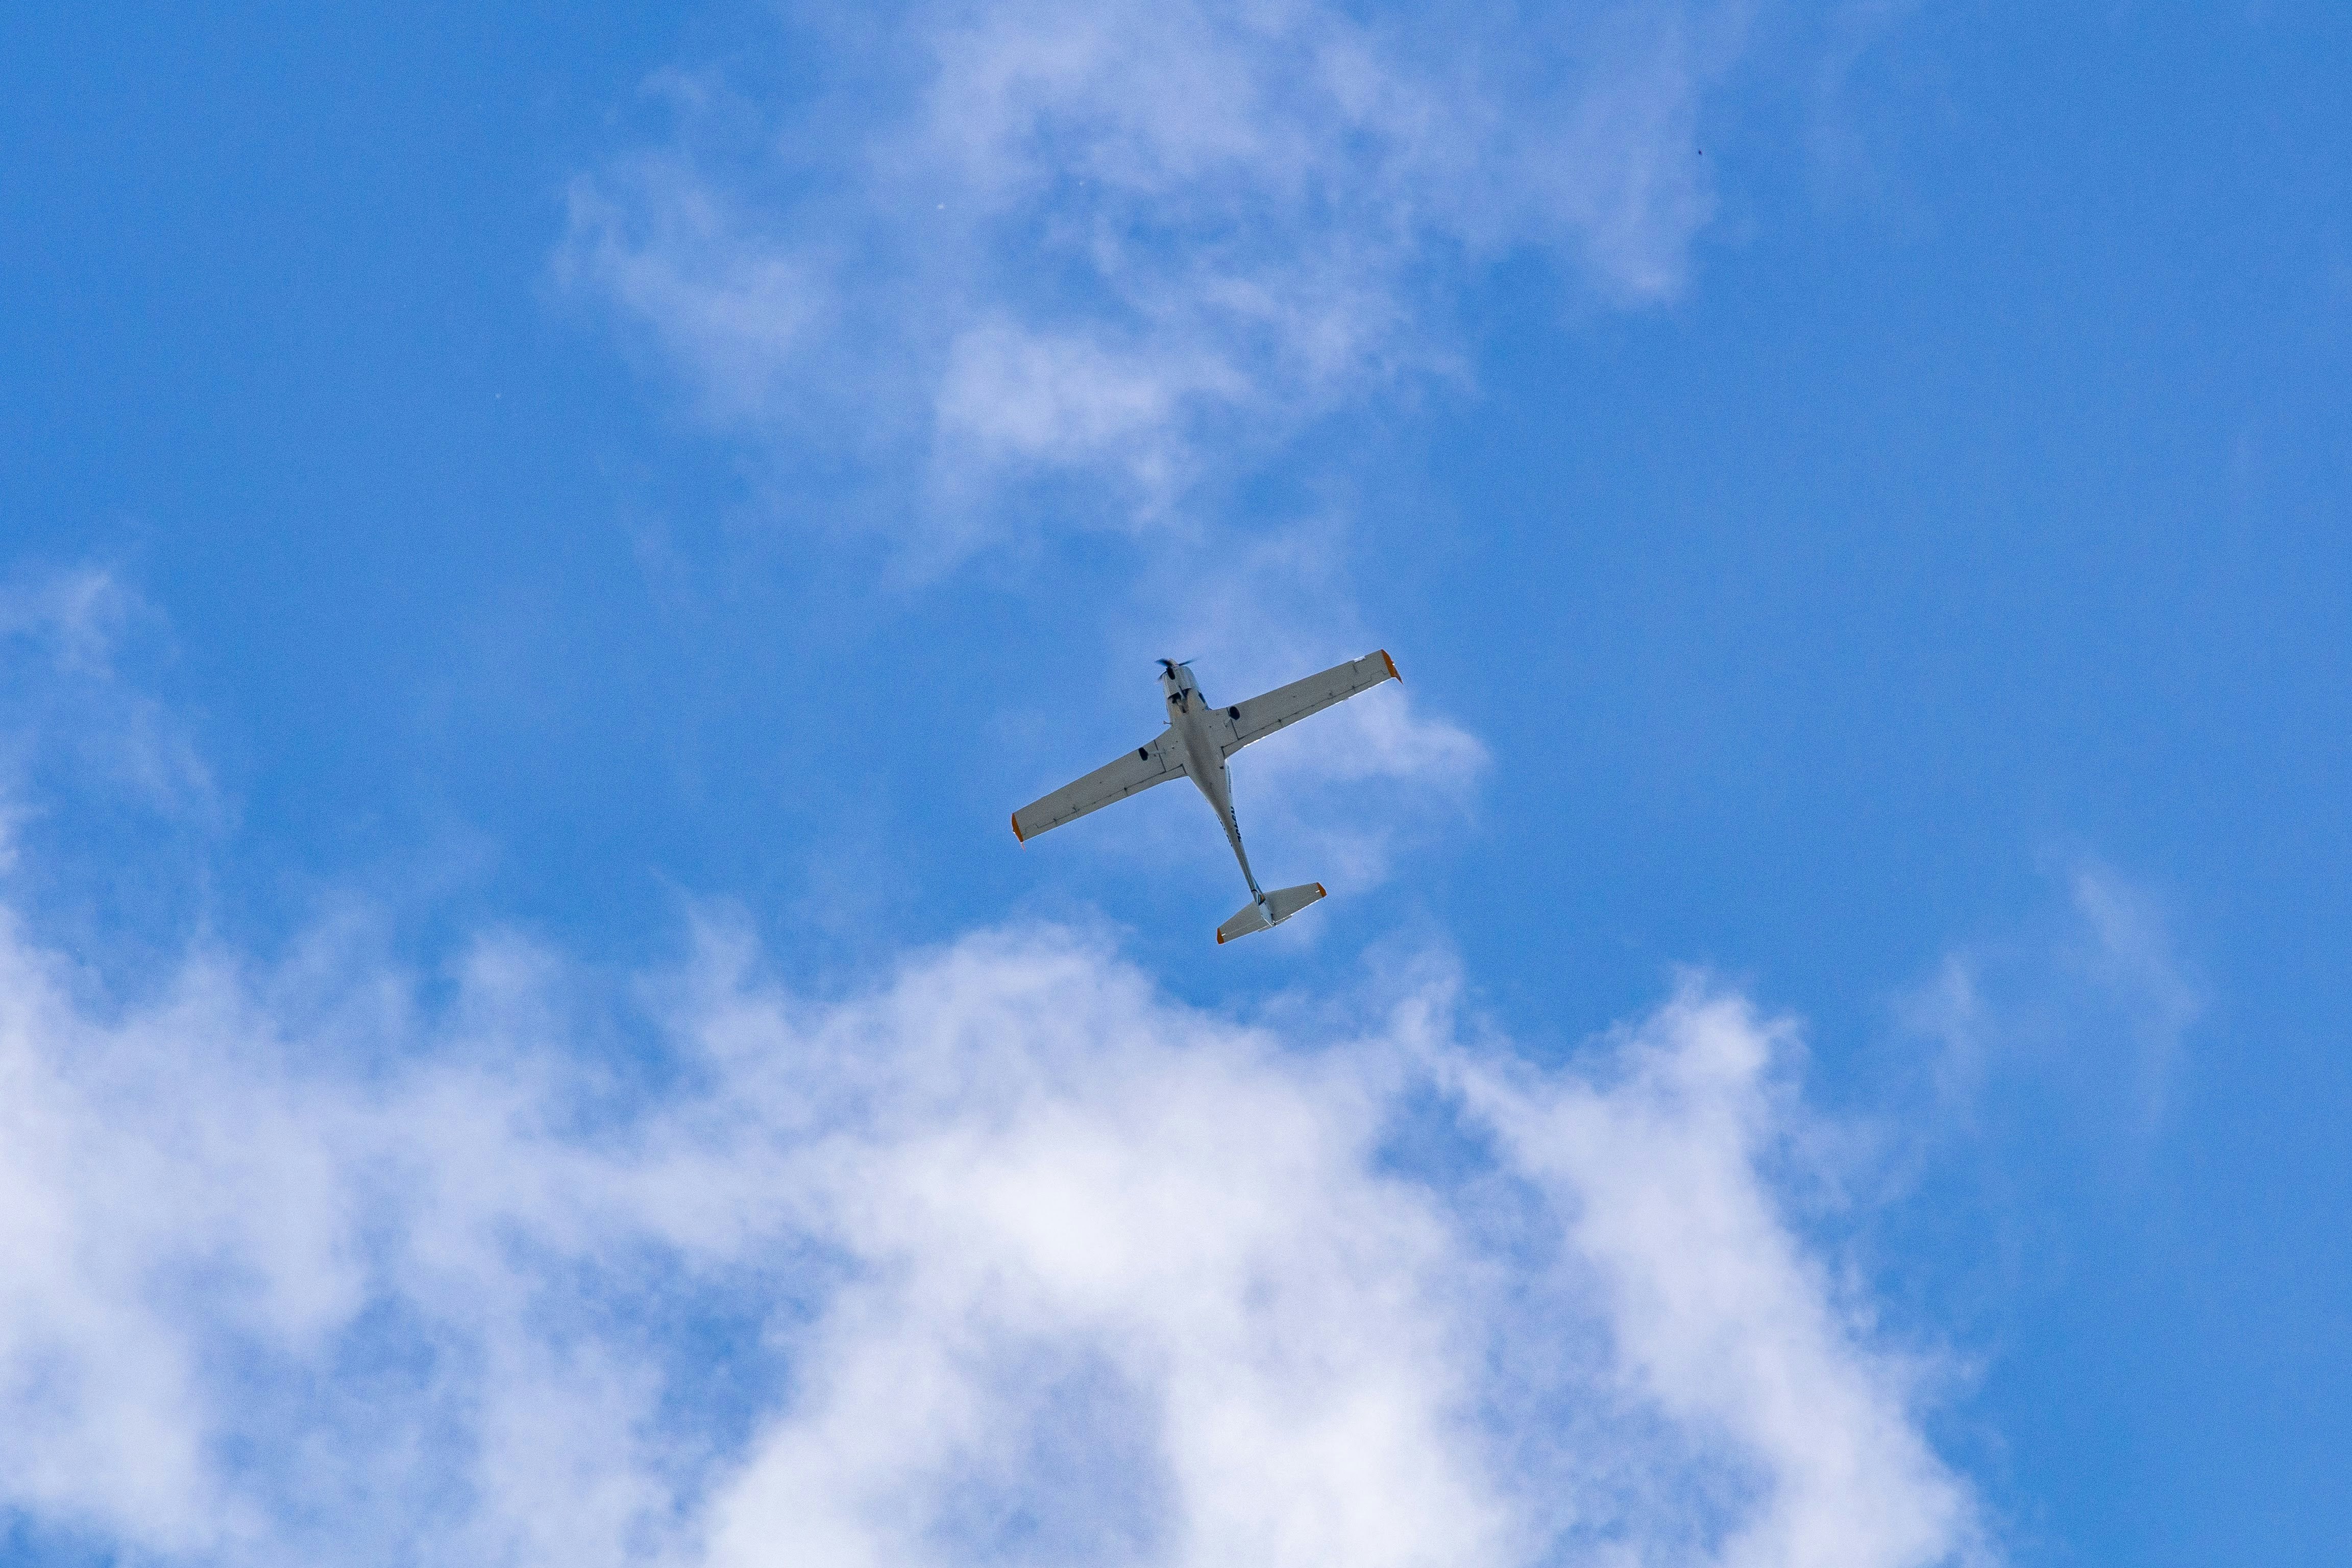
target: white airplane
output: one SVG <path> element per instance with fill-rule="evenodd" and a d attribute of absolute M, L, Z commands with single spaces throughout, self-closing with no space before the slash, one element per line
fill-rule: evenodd
<path fill-rule="evenodd" d="M 1233 806 L 1226 760 L 1245 745 L 1384 681 L 1402 679 L 1386 651 L 1377 651 L 1230 707 L 1215 708 L 1204 700 L 1188 663 L 1160 659 L 1170 721 L 1159 738 L 1012 814 L 1013 829 L 1021 842 L 1173 778 L 1191 776 L 1217 814 L 1248 884 L 1253 900 L 1217 929 L 1219 943 L 1281 923 L 1327 893 L 1320 883 L 1312 883 L 1265 892 L 1259 887 L 1246 858 Z"/>

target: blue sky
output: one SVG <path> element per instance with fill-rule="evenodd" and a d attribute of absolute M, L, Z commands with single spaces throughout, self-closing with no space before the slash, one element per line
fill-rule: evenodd
<path fill-rule="evenodd" d="M 898 7 L 83 9 L 20 22 L 0 72 L 0 1140 L 1 1504 L 7 1561 L 1193 1561 L 1838 1563 L 2319 1561 L 2346 1536 L 2347 994 L 2352 302 L 2352 24 L 2325 6 L 1492 5 L 1439 18 L 1372 5 L 990 2 Z M 1154 657 L 1187 657 L 1221 700 L 1383 646 L 1406 679 L 1249 752 L 1235 788 L 1260 872 L 1333 895 L 1273 937 L 1216 948 L 1240 883 L 1201 803 L 1163 790 L 1022 847 L 1006 813 L 1152 731 Z"/>

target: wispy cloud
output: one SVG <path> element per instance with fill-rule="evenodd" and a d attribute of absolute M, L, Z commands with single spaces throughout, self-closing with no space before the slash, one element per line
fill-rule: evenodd
<path fill-rule="evenodd" d="M 0 1291 L 0 1500 L 37 1527 L 168 1559 L 624 1563 L 958 1563 L 998 1561 L 1538 1563 L 1932 1564 L 1977 1549 L 1969 1495 L 1920 1436 L 1912 1376 L 1783 1212 L 1772 1174 L 1798 1108 L 1788 1031 L 1727 996 L 1690 993 L 1570 1068 L 1540 1070 L 1457 1042 L 1442 975 L 1371 1015 L 1271 1030 L 1181 1006 L 1094 941 L 1053 929 L 989 931 L 908 961 L 879 988 L 828 1003 L 777 989 L 740 932 L 709 924 L 682 968 L 642 978 L 635 1021 L 584 1016 L 581 977 L 557 955 L 496 940 L 459 967 L 442 1011 L 363 940 L 313 950 L 294 981 L 219 952 L 193 959 L 167 996 L 123 1013 L 79 1000 L 68 961 L 13 921 L 0 928 L 0 1071 L 11 1086 L 0 1152 L 0 1224 L 14 1267 Z M 614 1057 L 606 1043 L 633 1029 L 655 1048 Z"/>
<path fill-rule="evenodd" d="M 2129 1077 L 2124 1089 L 2135 1099 L 2141 1126 L 2151 1131 L 2163 1120 L 2184 1056 L 2188 1034 L 2203 1010 L 2204 1000 L 2171 936 L 2167 910 L 2156 895 L 2103 866 L 2084 863 L 2074 868 L 2070 878 L 2071 902 L 2080 921 L 2079 935 L 2064 951 L 2065 961 L 2116 1010 L 2131 1043 Z"/>
<path fill-rule="evenodd" d="M 2171 932 L 2169 913 L 2157 894 L 2099 861 L 2078 859 L 2057 868 L 2065 892 L 2062 909 L 2011 937 L 1961 944 L 1944 955 L 1933 976 L 1902 999 L 1902 1020 L 1916 1033 L 1938 1042 L 1936 1074 L 1944 1102 L 1966 1118 L 1975 1115 L 1983 1098 L 2006 1085 L 2036 1084 L 2054 1088 L 2086 1112 L 2078 1125 L 2137 1144 L 2159 1132 L 2205 996 Z"/>
<path fill-rule="evenodd" d="M 163 624 L 139 595 L 105 568 L 87 565 L 63 570 L 24 568 L 0 580 L 0 873 L 17 864 L 22 839 L 50 802 L 67 795 L 95 795 L 162 822 L 212 826 L 220 807 L 215 782 L 182 721 L 149 689 L 150 668 L 123 671 L 126 657 L 152 665 Z"/>
<path fill-rule="evenodd" d="M 786 110 L 744 100 L 712 78 L 665 78 L 679 124 L 674 144 L 620 160 L 574 185 L 562 275 L 615 303 L 694 390 L 703 410 L 801 464 L 910 466 L 923 477 L 894 510 L 920 549 L 951 554 L 1054 518 L 1148 529 L 1172 523 L 1194 484 L 1245 471 L 1317 417 L 1409 379 L 1459 373 L 1453 300 L 1485 267 L 1511 255 L 1548 257 L 1570 287 L 1629 304 L 1673 296 L 1713 204 L 1694 135 L 1702 96 L 1737 59 L 1745 31 L 1742 5 L 1623 3 L 1532 15 L 1509 5 L 1368 12 L 1312 0 L 1003 0 L 982 5 L 907 5 L 863 14 L 855 26 L 817 12 L 825 84 Z"/>

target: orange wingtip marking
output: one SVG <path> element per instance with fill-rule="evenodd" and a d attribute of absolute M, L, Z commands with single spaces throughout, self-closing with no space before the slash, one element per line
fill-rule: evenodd
<path fill-rule="evenodd" d="M 1025 844 L 1025 837 L 1022 834 L 1018 826 L 1017 812 L 1012 815 L 1011 821 L 1013 830 L 1015 834 L 1016 840 Z"/>
<path fill-rule="evenodd" d="M 1381 655 L 1387 668 L 1389 677 L 1401 681 L 1401 677 L 1392 659 L 1386 650 L 1382 648 Z"/>
<path fill-rule="evenodd" d="M 1226 942 L 1227 938 L 1222 930 L 1218 931 L 1216 938 L 1218 944 L 1222 945 Z"/>
<path fill-rule="evenodd" d="M 1328 896 L 1327 890 L 1321 883 L 1316 883 L 1318 898 Z"/>

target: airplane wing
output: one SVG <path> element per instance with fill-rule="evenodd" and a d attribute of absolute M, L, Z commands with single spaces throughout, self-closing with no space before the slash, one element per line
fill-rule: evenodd
<path fill-rule="evenodd" d="M 1013 813 L 1012 827 L 1022 841 L 1166 781 L 1185 776 L 1181 752 L 1171 734 L 1164 731 L 1160 737 Z"/>
<path fill-rule="evenodd" d="M 1401 679 L 1391 659 L 1383 649 L 1286 685 L 1239 704 L 1231 716 L 1235 738 L 1222 748 L 1227 756 L 1244 746 L 1310 715 L 1390 679 Z"/>

